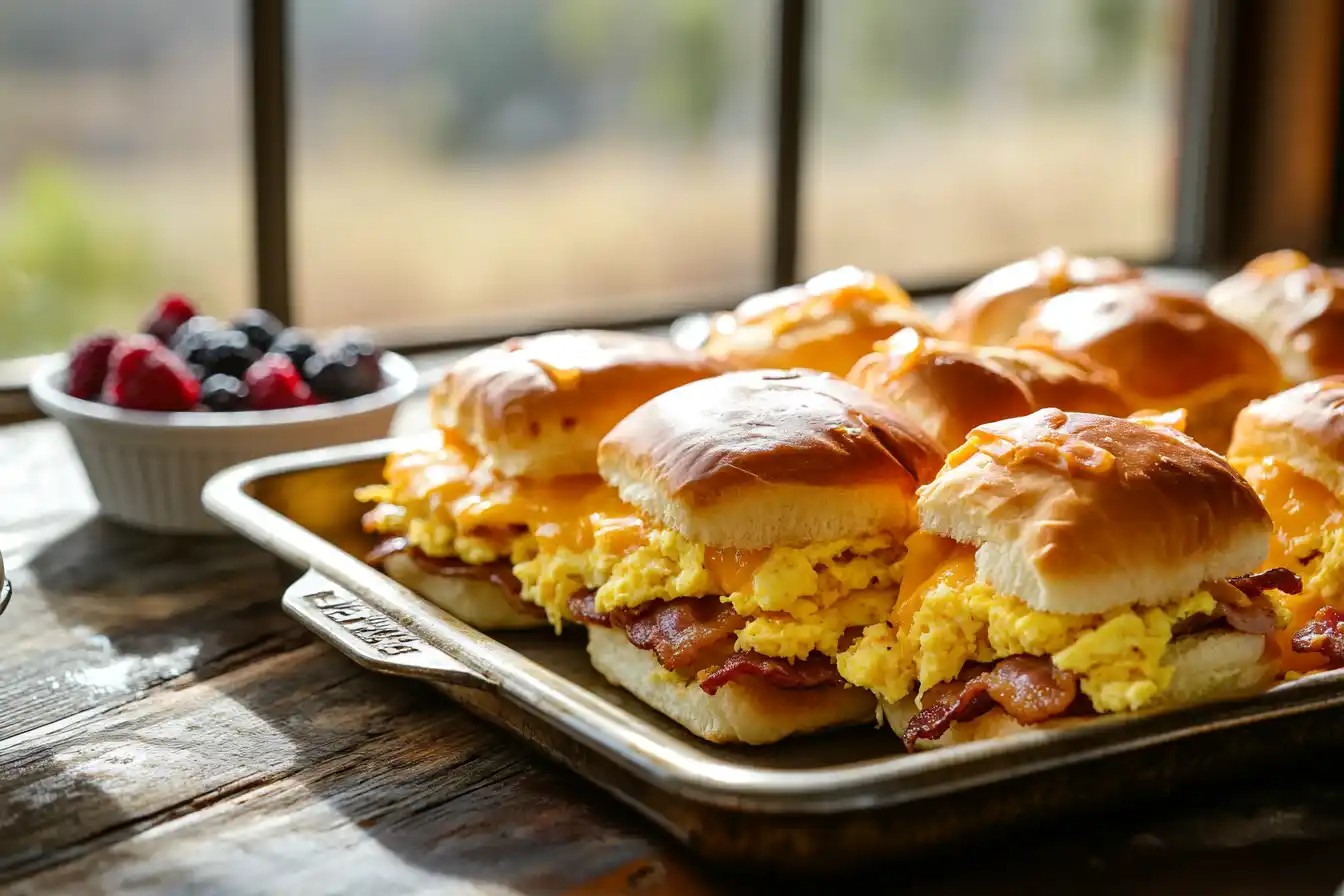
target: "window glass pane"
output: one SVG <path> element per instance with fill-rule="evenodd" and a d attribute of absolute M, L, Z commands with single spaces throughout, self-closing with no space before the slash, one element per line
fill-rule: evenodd
<path fill-rule="evenodd" d="M 240 3 L 160 0 L 11 0 L 0 5 L 0 320 L 0 359 L 61 349 L 77 335 L 101 326 L 132 328 L 162 291 L 185 292 L 213 312 L 229 313 L 249 300 L 250 284 L 240 73 Z"/>
<path fill-rule="evenodd" d="M 761 284 L 766 266 L 768 198 L 767 145 L 774 5 L 768 0 L 462 0 L 298 0 L 295 7 L 297 154 L 297 310 L 301 323 L 321 327 L 363 323 L 422 340 L 654 314 L 733 297 Z"/>
<path fill-rule="evenodd" d="M 814 5 L 813 62 L 803 208 L 803 265 L 810 272 L 848 261 L 885 270 L 907 283 L 956 280 L 1057 243 L 1079 252 L 1111 252 L 1140 261 L 1167 254 L 1173 237 L 1177 96 L 1184 3 L 1161 0 L 829 0 Z"/>

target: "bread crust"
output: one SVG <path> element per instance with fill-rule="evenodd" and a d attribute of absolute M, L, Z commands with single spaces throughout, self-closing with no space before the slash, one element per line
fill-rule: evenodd
<path fill-rule="evenodd" d="M 517 608 L 509 596 L 497 585 L 488 581 L 464 577 L 434 575 L 422 569 L 407 552 L 388 555 L 382 562 L 383 571 L 391 578 L 462 621 L 480 630 L 519 630 L 551 627 L 544 614 L 526 612 Z"/>
<path fill-rule="evenodd" d="M 885 276 L 847 266 L 815 276 L 807 282 L 751 297 L 731 312 L 715 315 L 703 351 L 739 369 L 806 368 L 844 376 L 857 359 L 872 350 L 874 343 L 908 327 L 932 336 L 936 328 L 912 304 L 904 290 Z"/>
<path fill-rule="evenodd" d="M 878 399 L 907 414 L 932 434 L 946 453 L 961 444 L 972 427 L 991 421 L 1025 415 L 1045 406 L 1122 416 L 1129 412 L 1109 373 L 1082 361 L 1063 358 L 1039 350 L 981 346 L 924 337 L 912 330 L 904 330 L 878 345 L 876 351 L 859 360 L 847 378 Z"/>
<path fill-rule="evenodd" d="M 732 373 L 678 388 L 649 401 L 620 422 L 602 442 L 598 452 L 602 476 L 619 490 L 622 499 L 698 543 L 747 549 L 800 544 L 883 531 L 903 533 L 912 526 L 915 487 L 932 478 L 943 457 L 937 445 L 920 428 L 849 383 L 828 374 L 806 371 L 750 371 Z"/>
<path fill-rule="evenodd" d="M 1123 281 L 1140 276 L 1138 272 L 1114 258 L 1074 256 L 1055 246 L 1035 256 L 1012 263 L 986 274 L 954 295 L 941 327 L 949 338 L 979 345 L 1007 345 L 1017 334 L 1018 330 L 1039 302 L 1075 287 Z"/>
<path fill-rule="evenodd" d="M 597 627 L 589 627 L 588 651 L 593 667 L 611 683 L 622 688 L 701 738 L 714 743 L 769 744 L 794 735 L 873 721 L 877 699 L 862 689 L 839 686 L 793 690 L 780 689 L 752 679 L 733 681 L 709 696 L 693 681 L 676 680 L 666 674 L 651 652 L 634 647 L 621 631 Z"/>
<path fill-rule="evenodd" d="M 1344 501 L 1344 375 L 1336 375 L 1304 383 L 1249 405 L 1239 414 L 1228 454 L 1229 461 L 1240 468 L 1271 457 L 1322 483 L 1338 498 Z"/>
<path fill-rule="evenodd" d="M 1268 555 L 1271 522 L 1255 493 L 1226 460 L 1173 429 L 1116 418 L 1049 409 L 976 428 L 966 446 L 953 453 L 935 480 L 919 491 L 918 512 L 923 529 L 975 546 L 977 576 L 1000 592 L 1016 596 L 1038 611 L 1097 614 L 1118 605 L 1155 605 L 1195 592 L 1203 582 L 1243 574 L 1259 567 Z"/>
<path fill-rule="evenodd" d="M 1263 255 L 1249 262 L 1242 270 L 1211 287 L 1205 299 L 1217 313 L 1251 331 L 1275 353 L 1288 379 L 1296 384 L 1344 371 L 1344 271 L 1332 270 L 1313 263 L 1301 252 L 1282 250 Z"/>
<path fill-rule="evenodd" d="M 1168 410 L 1184 408 L 1190 413 L 1189 434 L 1215 450 L 1225 449 L 1237 411 L 1247 400 L 1272 394 L 1284 385 L 1277 361 L 1255 335 L 1218 315 L 1194 295 L 1161 291 L 1143 281 L 1136 281 L 1072 290 L 1042 302 L 1022 329 L 1016 345 L 1076 354 L 1115 372 L 1119 389 L 1129 407 Z"/>
<path fill-rule="evenodd" d="M 460 360 L 430 392 L 431 419 L 439 429 L 453 430 L 506 476 L 547 478 L 596 472 L 596 446 L 614 424 L 645 400 L 677 386 L 724 371 L 725 364 L 676 346 L 666 339 L 633 333 L 583 330 L 571 330 L 513 339 L 476 352 Z"/>

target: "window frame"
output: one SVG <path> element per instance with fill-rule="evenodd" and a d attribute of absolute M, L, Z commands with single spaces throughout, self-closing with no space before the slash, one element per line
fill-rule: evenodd
<path fill-rule="evenodd" d="M 1177 126 L 1175 226 L 1172 253 L 1159 259 L 1125 259 L 1140 265 L 1190 267 L 1222 273 L 1256 252 L 1288 244 L 1330 261 L 1344 256 L 1344 168 L 1339 137 L 1344 128 L 1344 70 L 1338 49 L 1344 42 L 1344 0 L 1301 0 L 1290 5 L 1272 0 L 1183 0 L 1185 28 Z M 292 4 L 287 0 L 245 0 L 245 71 L 247 80 L 254 303 L 288 324 L 294 320 L 292 273 Z M 774 288 L 797 282 L 807 112 L 811 32 L 818 8 L 815 0 L 775 0 L 773 127 L 770 146 L 770 247 L 761 285 Z M 1309 181 L 1292 184 L 1293 195 L 1311 199 L 1310 225 L 1287 221 L 1272 200 L 1290 181 L 1284 158 L 1264 136 L 1284 132 L 1285 126 L 1309 131 L 1300 148 L 1313 160 Z M 0 360 L 0 422 L 37 415 L 20 394 L 37 358 Z M 478 343 L 481 338 L 449 338 L 450 326 L 419 332 L 413 342 L 396 342 L 388 347 L 405 351 L 431 351 Z M 670 323 L 672 315 L 629 317 L 578 313 L 575 317 L 610 326 L 635 327 Z M 916 297 L 944 296 L 965 284 L 970 276 L 939 283 L 922 283 L 909 291 Z M 730 306 L 742 297 L 707 293 L 701 296 L 705 310 Z M 1336 52 L 1299 53 L 1302 39 L 1329 42 L 1333 33 Z M 1296 103 L 1285 113 L 1285 101 L 1311 85 L 1325 83 L 1309 103 Z M 1249 93 L 1251 101 L 1234 110 L 1232 98 Z M 1332 126 L 1310 128 L 1320 115 Z"/>

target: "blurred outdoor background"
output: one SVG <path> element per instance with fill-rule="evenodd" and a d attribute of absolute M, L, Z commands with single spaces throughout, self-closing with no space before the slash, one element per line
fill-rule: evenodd
<path fill-rule="evenodd" d="M 765 285 L 769 243 L 775 4 L 767 0 L 294 0 L 294 269 L 298 323 L 323 328 L 357 323 L 400 333 L 434 331 L 441 339 L 730 303 Z M 802 274 L 849 262 L 886 271 L 910 286 L 955 280 L 1053 244 L 1150 261 L 1167 253 L 1172 235 L 1176 109 L 1184 5 L 1176 0 L 828 0 L 814 4 L 804 151 Z M 184 291 L 214 313 L 229 314 L 253 301 L 242 3 L 231 0 L 8 0 L 0 5 L 0 358 L 55 350 L 94 326 L 129 327 L 163 291 Z"/>

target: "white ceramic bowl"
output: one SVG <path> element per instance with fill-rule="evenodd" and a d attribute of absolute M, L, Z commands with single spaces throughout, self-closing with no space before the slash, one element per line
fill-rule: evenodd
<path fill-rule="evenodd" d="M 67 428 L 104 515 L 124 523 L 151 531 L 210 534 L 229 531 L 203 511 L 200 490 L 214 473 L 239 463 L 272 455 L 387 437 L 398 406 L 415 390 L 418 378 L 414 366 L 400 354 L 384 353 L 381 363 L 385 386 L 375 393 L 343 401 L 293 409 L 223 413 L 130 411 L 72 397 L 64 392 L 66 358 L 60 357 L 37 371 L 29 385 L 35 405 Z"/>

